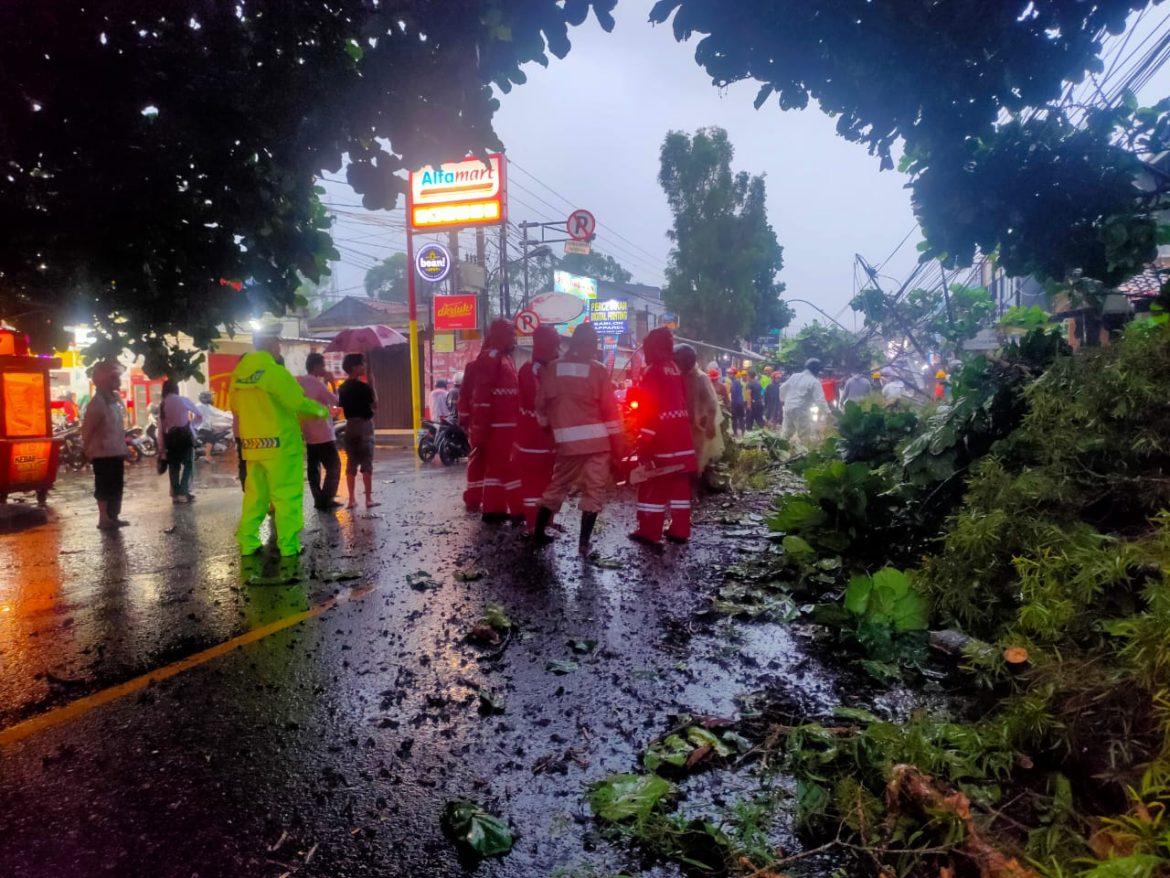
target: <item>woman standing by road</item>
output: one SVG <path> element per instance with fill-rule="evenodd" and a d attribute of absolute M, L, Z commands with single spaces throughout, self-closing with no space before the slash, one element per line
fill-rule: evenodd
<path fill-rule="evenodd" d="M 162 386 L 163 397 L 160 409 L 160 434 L 164 438 L 159 453 L 165 459 L 170 481 L 172 502 L 176 505 L 193 502 L 195 498 L 190 490 L 196 437 L 195 428 L 202 423 L 203 418 L 194 403 L 180 394 L 177 383 L 172 379 L 167 379 Z"/>
<path fill-rule="evenodd" d="M 372 495 L 372 465 L 374 446 L 374 414 L 377 407 L 376 394 L 370 385 L 362 380 L 366 374 L 366 361 L 363 354 L 351 353 L 344 357 L 342 367 L 347 377 L 338 390 L 338 399 L 346 419 L 344 442 L 347 457 L 346 464 L 346 479 L 348 494 L 347 508 L 352 509 L 357 505 L 355 490 L 356 476 L 359 469 L 362 473 L 365 492 L 365 504 L 367 508 L 378 506 Z"/>

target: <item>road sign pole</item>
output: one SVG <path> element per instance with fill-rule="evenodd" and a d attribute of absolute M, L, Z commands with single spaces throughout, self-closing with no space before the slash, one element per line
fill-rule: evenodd
<path fill-rule="evenodd" d="M 415 264 L 414 244 L 412 232 L 407 227 L 406 234 L 407 250 L 410 370 L 413 432 L 416 437 L 421 429 L 421 377 L 419 373 L 420 361 L 418 324 L 417 317 L 417 277 L 418 270 Z"/>
<path fill-rule="evenodd" d="M 507 237 L 506 224 L 500 223 L 500 238 L 499 253 L 500 263 L 499 267 L 500 279 L 500 301 L 501 317 L 506 318 L 511 316 L 510 288 L 507 270 Z M 487 327 L 487 315 L 485 315 L 485 339 Z"/>
<path fill-rule="evenodd" d="M 527 223 L 521 223 L 522 233 L 522 252 L 521 257 L 523 261 L 523 300 L 522 307 L 526 308 L 529 301 L 529 280 L 528 257 L 528 228 Z"/>

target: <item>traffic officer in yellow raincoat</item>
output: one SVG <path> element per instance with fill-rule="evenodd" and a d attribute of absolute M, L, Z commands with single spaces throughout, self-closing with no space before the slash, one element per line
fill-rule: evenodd
<path fill-rule="evenodd" d="M 301 551 L 300 534 L 303 527 L 304 447 L 299 417 L 323 418 L 329 414 L 324 406 L 307 398 L 299 383 L 277 359 L 280 355 L 279 326 L 262 329 L 252 339 L 256 351 L 243 355 L 232 374 L 229 395 L 229 407 L 237 419 L 241 454 L 248 467 L 241 518 L 236 535 L 242 554 L 251 555 L 262 547 L 259 532 L 271 504 L 280 554 L 285 557 L 296 556 Z"/>

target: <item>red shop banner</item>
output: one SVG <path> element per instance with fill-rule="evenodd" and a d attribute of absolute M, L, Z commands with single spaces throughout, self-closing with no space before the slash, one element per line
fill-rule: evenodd
<path fill-rule="evenodd" d="M 434 328 L 441 331 L 452 330 L 473 330 L 478 329 L 477 296 L 473 294 L 462 294 L 458 295 L 435 296 L 434 301 Z"/>

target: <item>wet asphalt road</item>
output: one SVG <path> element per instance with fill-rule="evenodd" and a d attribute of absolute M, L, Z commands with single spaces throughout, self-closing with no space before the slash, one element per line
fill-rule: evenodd
<path fill-rule="evenodd" d="M 54 494 L 54 520 L 37 531 L 0 537 L 0 731 L 250 631 L 336 598 L 338 604 L 317 616 L 0 748 L 0 874 L 14 878 L 60 876 L 358 876 L 461 875 L 469 870 L 439 830 L 439 814 L 449 798 L 471 797 L 509 821 L 518 836 L 513 853 L 474 868 L 483 876 L 547 876 L 559 869 L 639 870 L 629 853 L 589 839 L 588 783 L 613 772 L 635 770 L 640 751 L 681 710 L 734 716 L 734 696 L 770 682 L 822 707 L 834 701 L 833 681 L 780 626 L 755 626 L 730 639 L 721 626 L 694 626 L 692 615 L 730 564 L 763 542 L 701 525 L 692 544 L 654 558 L 624 539 L 633 522 L 633 500 L 621 496 L 603 516 L 595 542 L 621 569 L 602 569 L 579 561 L 572 538 L 539 555 L 510 528 L 489 528 L 461 511 L 462 468 L 418 467 L 407 451 L 379 451 L 375 481 L 379 509 L 356 515 L 306 512 L 305 552 L 293 585 L 248 584 L 232 538 L 240 497 L 232 460 L 200 465 L 194 506 L 171 507 L 164 479 L 145 466 L 129 475 L 125 515 L 133 525 L 114 537 L 96 531 L 87 476 L 68 477 Z M 504 650 L 483 649 L 465 637 L 489 601 L 502 604 L 519 628 Z M 507 700 L 504 715 L 484 716 L 477 711 L 480 686 L 493 688 Z M 575 658 L 580 669 L 561 676 L 546 671 L 547 662 Z M 427 571 L 439 587 L 413 590 L 406 576 Z M 593 654 L 574 657 L 569 640 L 597 640 Z M 459 582 L 452 574 L 468 567 L 485 571 L 479 581 Z M 706 780 L 704 796 L 721 797 L 718 776 Z M 660 865 L 641 874 L 678 874 Z M 565 517 L 575 537 L 576 513 Z"/>

